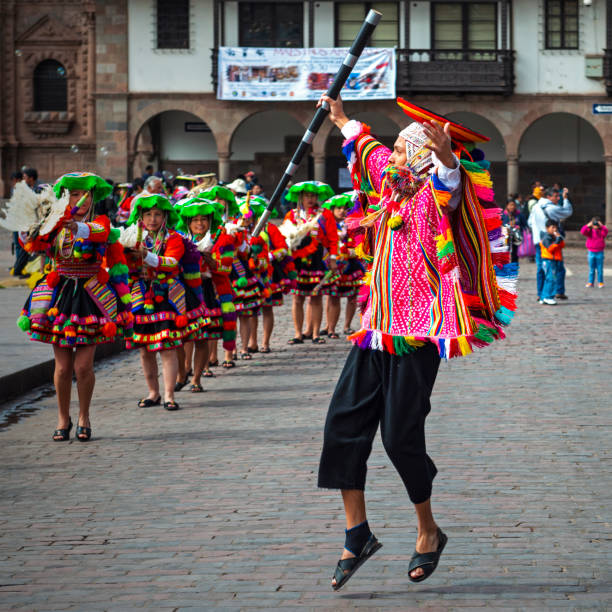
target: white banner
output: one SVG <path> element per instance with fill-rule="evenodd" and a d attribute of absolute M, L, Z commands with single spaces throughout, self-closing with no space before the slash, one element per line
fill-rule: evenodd
<path fill-rule="evenodd" d="M 218 99 L 229 100 L 259 101 L 316 100 L 327 90 L 346 56 L 348 48 L 282 48 L 220 47 L 218 58 Z M 394 49 L 366 48 L 353 69 L 341 93 L 344 100 L 369 99 L 395 99 L 396 63 Z"/>

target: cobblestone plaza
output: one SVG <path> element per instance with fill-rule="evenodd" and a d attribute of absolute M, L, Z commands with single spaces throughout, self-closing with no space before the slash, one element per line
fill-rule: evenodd
<path fill-rule="evenodd" d="M 368 495 L 370 524 L 384 546 L 339 593 L 332 593 L 329 581 L 343 542 L 344 520 L 338 493 L 316 489 L 316 474 L 328 401 L 349 346 L 341 339 L 322 346 L 285 346 L 290 308 L 281 309 L 272 354 L 241 363 L 232 373 L 218 372 L 204 395 L 177 394 L 183 409 L 171 415 L 160 408 L 139 409 L 135 406 L 144 389 L 137 356 L 124 353 L 99 365 L 92 409 L 94 441 L 53 444 L 49 438 L 55 424 L 55 398 L 40 391 L 19 400 L 20 405 L 42 408 L 1 431 L 0 609 L 30 610 L 326 609 L 402 609 L 607 610 L 612 606 L 611 540 L 610 367 L 605 351 L 612 330 L 608 290 L 585 290 L 586 263 L 582 250 L 567 253 L 569 301 L 554 307 L 538 306 L 535 296 L 535 266 L 522 265 L 518 314 L 504 342 L 468 357 L 441 364 L 428 423 L 428 450 L 440 470 L 434 486 L 433 507 L 449 541 L 436 574 L 424 585 L 411 585 L 406 570 L 414 546 L 416 520 L 402 485 L 377 439 L 369 464 Z"/>

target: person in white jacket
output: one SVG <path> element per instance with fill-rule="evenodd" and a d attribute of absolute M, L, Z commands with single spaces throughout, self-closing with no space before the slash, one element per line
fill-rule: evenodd
<path fill-rule="evenodd" d="M 551 219 L 559 223 L 572 215 L 573 207 L 568 198 L 568 188 L 563 188 L 562 194 L 557 188 L 548 188 L 541 199 L 534 206 L 528 220 L 534 243 L 537 272 L 536 276 L 538 300 L 540 301 L 544 284 L 544 273 L 540 248 L 541 233 L 546 231 L 546 220 Z M 559 261 L 557 265 L 556 276 L 555 297 L 561 299 L 567 299 L 565 292 L 565 269 L 563 261 Z"/>

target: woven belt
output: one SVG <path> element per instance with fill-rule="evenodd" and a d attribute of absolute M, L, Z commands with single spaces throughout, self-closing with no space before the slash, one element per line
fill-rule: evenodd
<path fill-rule="evenodd" d="M 89 278 L 96 275 L 100 268 L 100 264 L 90 265 L 92 264 L 82 265 L 67 265 L 59 264 L 56 270 L 59 275 L 69 278 Z"/>

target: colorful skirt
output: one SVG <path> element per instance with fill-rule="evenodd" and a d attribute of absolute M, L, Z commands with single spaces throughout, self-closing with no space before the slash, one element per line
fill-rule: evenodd
<path fill-rule="evenodd" d="M 329 296 L 344 298 L 352 298 L 356 296 L 358 292 L 365 274 L 365 269 L 362 263 L 356 258 L 352 258 L 339 264 L 340 270 L 340 277 L 329 289 Z"/>
<path fill-rule="evenodd" d="M 230 277 L 235 296 L 234 303 L 237 316 L 257 316 L 264 301 L 262 284 L 249 268 L 247 264 L 239 259 L 233 261 Z"/>
<path fill-rule="evenodd" d="M 319 286 L 327 270 L 324 260 L 324 247 L 319 243 L 315 252 L 305 258 L 295 258 L 294 261 L 297 274 L 297 286 L 291 290 L 292 293 L 303 296 L 324 295 L 329 292 L 328 288 Z"/>
<path fill-rule="evenodd" d="M 209 339 L 216 340 L 222 338 L 223 332 L 223 320 L 222 316 L 221 303 L 218 296 L 213 282 L 211 278 L 202 278 L 203 306 L 203 314 L 209 320 L 209 324 L 205 327 L 201 328 L 195 339 L 200 340 L 205 340 Z"/>
<path fill-rule="evenodd" d="M 129 333 L 132 317 L 129 309 L 123 310 L 114 288 L 108 283 L 100 283 L 95 275 L 89 278 L 78 278 L 59 276 L 59 281 L 53 288 L 47 283 L 48 275 L 43 277 L 33 289 L 24 306 L 17 325 L 29 334 L 31 340 L 67 347 L 94 345 L 112 342 L 125 333 Z"/>
<path fill-rule="evenodd" d="M 132 284 L 132 310 L 134 317 L 134 327 L 132 336 L 125 341 L 127 349 L 142 348 L 152 352 L 177 348 L 185 341 L 196 338 L 203 328 L 210 323 L 203 314 L 204 308 L 200 297 L 194 290 L 177 279 L 170 285 L 157 283 L 149 279 L 135 279 Z M 146 296 L 153 294 L 152 301 Z"/>

